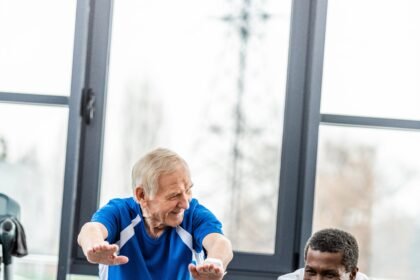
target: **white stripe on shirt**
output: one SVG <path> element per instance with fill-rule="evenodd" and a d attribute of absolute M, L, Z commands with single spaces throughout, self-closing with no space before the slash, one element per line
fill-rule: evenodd
<path fill-rule="evenodd" d="M 116 242 L 120 249 L 127 243 L 130 238 L 134 236 L 135 232 L 134 233 L 134 228 L 141 220 L 141 218 L 138 214 L 131 222 L 131 224 L 130 224 L 120 232 L 120 240 Z"/>
<path fill-rule="evenodd" d="M 120 250 L 126 243 L 127 243 L 129 239 L 133 237 L 135 233 L 134 231 L 134 227 L 141 221 L 141 218 L 138 214 L 131 222 L 131 224 L 130 224 L 120 232 L 120 240 L 116 242 Z M 103 280 L 107 280 L 108 278 L 108 265 L 99 264 L 99 279 Z"/>
<path fill-rule="evenodd" d="M 99 269 L 99 279 L 102 280 L 108 280 L 108 265 L 101 264 L 100 263 L 98 267 Z"/>
<path fill-rule="evenodd" d="M 200 253 L 197 253 L 193 248 L 193 242 L 192 235 L 187 231 L 180 226 L 176 226 L 176 231 L 179 236 L 183 242 L 191 251 L 193 255 L 193 260 L 195 260 L 196 264 L 202 264 L 204 261 L 204 253 L 203 249 Z"/>

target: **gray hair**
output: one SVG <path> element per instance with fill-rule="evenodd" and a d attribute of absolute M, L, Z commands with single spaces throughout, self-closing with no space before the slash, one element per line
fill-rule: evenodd
<path fill-rule="evenodd" d="M 343 255 L 342 259 L 342 263 L 347 271 L 345 272 L 350 272 L 357 268 L 358 259 L 359 251 L 357 242 L 354 236 L 349 233 L 342 230 L 330 228 L 321 230 L 313 234 L 306 244 L 304 256 L 306 261 L 307 256 L 308 248 L 310 248 L 317 251 L 333 253 L 341 252 Z"/>
<path fill-rule="evenodd" d="M 138 186 L 142 186 L 146 194 L 152 197 L 155 195 L 158 189 L 158 183 L 159 177 L 163 174 L 170 173 L 174 171 L 180 167 L 184 167 L 189 175 L 189 168 L 185 160 L 178 155 L 174 152 L 168 149 L 158 148 L 151 151 L 146 154 L 135 163 L 132 170 L 132 186 L 134 191 Z"/>

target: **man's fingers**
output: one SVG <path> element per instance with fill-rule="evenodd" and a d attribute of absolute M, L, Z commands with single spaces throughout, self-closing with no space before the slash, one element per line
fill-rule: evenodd
<path fill-rule="evenodd" d="M 191 264 L 190 263 L 188 267 L 191 274 L 194 278 L 198 277 L 199 274 L 198 273 L 195 265 Z"/>
<path fill-rule="evenodd" d="M 95 252 L 109 251 L 113 252 L 113 253 L 118 251 L 118 246 L 114 244 L 100 244 L 95 246 L 91 249 Z"/>
<path fill-rule="evenodd" d="M 194 279 L 222 279 L 223 275 L 223 272 L 221 268 L 213 264 L 209 264 L 203 263 L 205 264 L 198 265 L 196 266 L 192 264 L 189 265 L 189 269 L 191 274 Z"/>
<path fill-rule="evenodd" d="M 212 273 L 218 274 L 222 272 L 220 267 L 217 266 L 213 264 L 208 264 L 204 263 L 204 264 L 197 267 L 197 271 L 199 272 L 208 273 L 214 274 Z"/>
<path fill-rule="evenodd" d="M 116 255 L 116 251 L 117 252 L 119 247 L 117 245 L 113 244 L 112 245 L 108 244 L 100 244 L 95 246 L 88 250 L 87 258 L 89 262 L 94 263 L 99 263 L 109 265 L 117 265 L 124 264 L 128 262 L 128 258 L 125 256 L 120 256 Z"/>
<path fill-rule="evenodd" d="M 119 265 L 123 264 L 128 263 L 129 260 L 128 257 L 124 256 L 115 256 L 114 261 L 113 265 L 114 264 L 115 265 Z"/>

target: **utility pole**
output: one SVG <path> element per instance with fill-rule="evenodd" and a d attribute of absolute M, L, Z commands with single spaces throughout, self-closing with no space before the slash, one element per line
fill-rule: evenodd
<path fill-rule="evenodd" d="M 232 217 L 233 216 L 229 231 L 232 239 L 235 240 L 238 238 L 237 233 L 240 232 L 240 220 L 241 184 L 243 174 L 241 165 L 243 158 L 243 152 L 241 148 L 241 141 L 245 131 L 246 125 L 246 120 L 244 112 L 243 103 L 245 88 L 245 77 L 247 65 L 248 48 L 249 40 L 251 33 L 251 22 L 254 18 L 265 21 L 271 17 L 266 13 L 253 13 L 252 0 L 242 0 L 242 4 L 238 15 L 229 15 L 222 17 L 222 20 L 235 26 L 239 35 L 240 45 L 238 61 L 238 70 L 236 100 L 234 111 L 235 122 L 234 129 L 234 134 L 232 148 L 232 174 L 230 179 L 231 183 L 231 209 L 233 209 Z"/>

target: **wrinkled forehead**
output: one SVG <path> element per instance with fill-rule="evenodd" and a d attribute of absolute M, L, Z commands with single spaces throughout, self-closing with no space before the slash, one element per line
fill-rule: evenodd
<path fill-rule="evenodd" d="M 160 174 L 158 178 L 158 187 L 159 189 L 163 188 L 181 186 L 185 185 L 189 185 L 191 184 L 191 180 L 189 170 L 186 166 L 182 165 L 178 165 L 177 167 L 167 171 Z"/>

